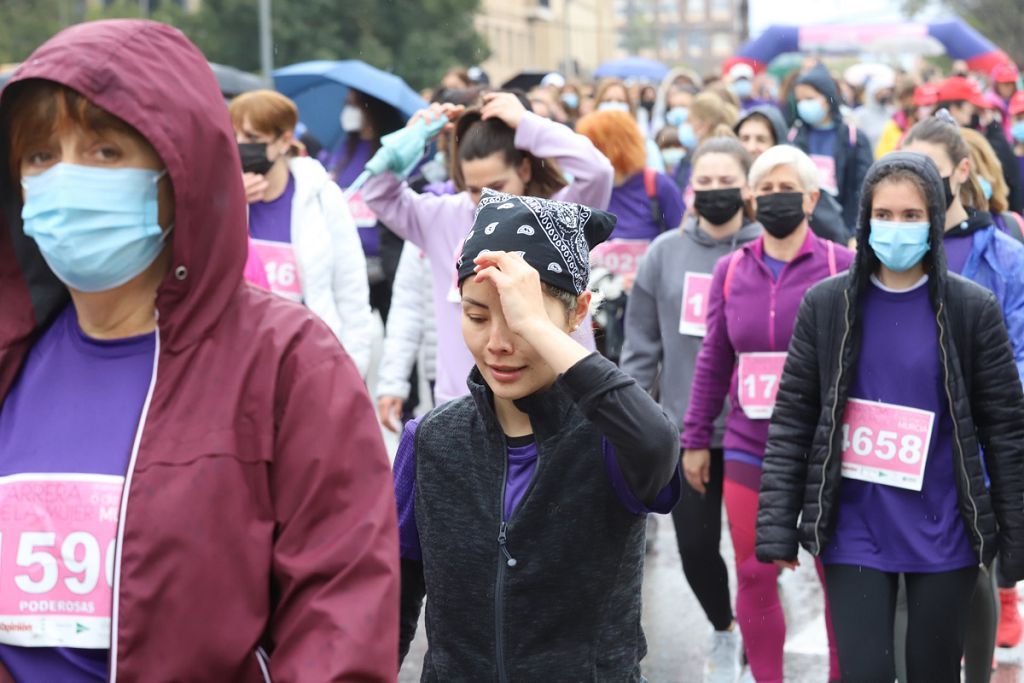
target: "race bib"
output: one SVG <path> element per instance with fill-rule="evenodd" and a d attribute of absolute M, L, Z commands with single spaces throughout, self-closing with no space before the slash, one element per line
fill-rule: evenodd
<path fill-rule="evenodd" d="M 769 419 L 772 415 L 787 354 L 783 352 L 740 353 L 738 372 L 738 393 L 740 405 L 745 415 L 751 419 Z"/>
<path fill-rule="evenodd" d="M 703 337 L 706 335 L 706 326 L 708 302 L 712 279 L 710 274 L 687 272 L 684 277 L 684 282 L 679 330 L 680 334 Z"/>
<path fill-rule="evenodd" d="M 886 485 L 921 492 L 935 416 L 933 412 L 878 402 L 849 398 L 843 417 L 842 426 L 842 475 L 847 478 Z"/>
<path fill-rule="evenodd" d="M 838 195 L 838 186 L 837 181 L 835 159 L 832 157 L 824 155 L 811 155 L 811 158 L 818 170 L 820 187 L 834 196 Z"/>
<path fill-rule="evenodd" d="M 253 246 L 264 265 L 267 278 L 272 292 L 295 301 L 302 301 L 302 290 L 298 267 L 294 249 L 290 243 L 253 239 Z"/>
<path fill-rule="evenodd" d="M 41 647 L 66 647 L 100 649 L 109 647 L 115 543 L 124 478 L 119 476 L 76 474 L 23 474 L 0 477 L 0 643 L 16 646 Z"/>
<path fill-rule="evenodd" d="M 367 228 L 376 226 L 378 222 L 377 216 L 369 207 L 363 199 L 361 194 L 361 190 L 357 190 L 355 193 L 348 197 L 348 207 L 357 228 Z"/>
<path fill-rule="evenodd" d="M 591 251 L 590 258 L 592 268 L 604 268 L 619 276 L 635 276 L 641 259 L 645 254 L 650 244 L 649 240 L 637 240 L 615 239 L 600 244 Z"/>

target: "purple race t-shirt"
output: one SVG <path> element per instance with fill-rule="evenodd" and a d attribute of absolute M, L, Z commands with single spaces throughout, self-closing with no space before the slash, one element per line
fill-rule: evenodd
<path fill-rule="evenodd" d="M 249 205 L 249 229 L 251 237 L 255 239 L 291 244 L 291 226 L 292 206 L 295 190 L 295 184 L 294 177 L 289 173 L 288 181 L 284 192 L 274 200 L 267 202 L 256 202 Z"/>
<path fill-rule="evenodd" d="M 145 398 L 151 381 L 155 349 L 155 333 L 118 340 L 96 340 L 85 335 L 79 327 L 74 307 L 70 304 L 31 348 L 20 375 L 0 408 L 0 477 L 33 473 L 125 475 Z M 19 681 L 106 681 L 108 674 L 108 650 L 58 647 L 20 647 L 0 644 L 0 663 Z M 6 518 L 0 515 L 0 534 L 4 533 Z"/>
<path fill-rule="evenodd" d="M 951 235 L 947 234 L 944 238 L 943 242 L 946 253 L 948 270 L 958 274 L 962 274 L 973 247 L 973 234 L 967 235 Z"/>
<path fill-rule="evenodd" d="M 869 286 L 862 300 L 862 345 L 848 397 L 929 411 L 935 415 L 930 446 L 927 455 L 923 485 L 920 492 L 847 478 L 841 481 L 835 531 L 822 556 L 825 563 L 863 566 L 886 572 L 910 572 L 937 573 L 971 566 L 978 561 L 971 547 L 960 511 L 955 475 L 953 422 L 949 413 L 939 355 L 937 325 L 925 281 L 912 290 L 900 292 L 884 291 L 876 282 Z"/>
<path fill-rule="evenodd" d="M 655 195 L 663 221 L 656 222 L 652 210 L 651 199 L 647 194 L 643 172 L 635 174 L 613 190 L 607 210 L 618 217 L 616 226 L 610 237 L 612 239 L 637 239 L 652 240 L 664 231 L 678 227 L 681 222 L 684 209 L 682 194 L 670 178 L 662 174 L 656 174 Z"/>
<path fill-rule="evenodd" d="M 420 542 L 415 519 L 415 431 L 418 425 L 418 419 L 414 419 L 405 425 L 394 463 L 394 480 L 397 505 L 401 557 L 407 559 L 422 560 Z M 503 520 L 509 520 L 526 495 L 536 471 L 539 454 L 535 439 L 532 435 L 525 437 L 506 438 L 508 464 L 503 499 Z M 612 486 L 623 506 L 631 513 L 639 515 L 651 513 L 668 514 L 678 498 L 679 478 L 675 477 L 661 491 L 651 506 L 644 505 L 631 491 L 620 469 L 615 449 L 606 439 L 602 439 L 604 463 Z"/>
<path fill-rule="evenodd" d="M 778 281 L 782 271 L 784 269 L 788 262 L 774 258 L 765 253 L 763 256 L 763 262 L 768 267 L 772 274 L 774 280 Z"/>

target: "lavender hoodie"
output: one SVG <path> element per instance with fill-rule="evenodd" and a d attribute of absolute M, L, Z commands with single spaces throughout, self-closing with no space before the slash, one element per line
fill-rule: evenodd
<path fill-rule="evenodd" d="M 362 195 L 367 204 L 395 233 L 424 250 L 433 266 L 433 293 L 437 324 L 438 355 L 435 400 L 439 403 L 468 394 L 466 378 L 475 363 L 461 335 L 461 306 L 455 282 L 455 260 L 465 238 L 472 226 L 476 207 L 467 192 L 444 196 L 420 195 L 389 173 L 373 177 L 363 186 Z M 564 126 L 527 112 L 517 128 L 514 141 L 517 148 L 529 152 L 538 157 L 557 161 L 562 170 L 573 177 L 573 182 L 555 195 L 553 199 L 577 203 L 604 210 L 610 201 L 614 175 L 611 164 L 586 137 L 574 133 Z M 589 334 L 589 325 L 585 323 L 580 329 Z"/>
<path fill-rule="evenodd" d="M 764 261 L 763 236 L 742 247 L 743 256 L 735 266 L 727 302 L 722 295 L 731 254 L 721 258 L 715 266 L 708 305 L 707 334 L 698 357 L 689 406 L 685 417 L 681 445 L 684 449 L 702 449 L 711 446 L 715 419 L 721 413 L 724 397 L 729 394 L 730 406 L 723 445 L 725 449 L 741 451 L 761 457 L 767 440 L 769 420 L 752 420 L 745 415 L 738 401 L 736 360 L 739 353 L 787 351 L 798 309 L 805 292 L 813 285 L 830 276 L 826 242 L 808 231 L 806 239 L 794 259 L 785 266 L 776 282 Z M 854 253 L 836 244 L 834 248 L 837 273 L 847 270 Z"/>

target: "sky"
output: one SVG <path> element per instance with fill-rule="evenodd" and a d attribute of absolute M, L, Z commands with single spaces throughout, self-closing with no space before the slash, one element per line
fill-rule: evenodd
<path fill-rule="evenodd" d="M 830 23 L 883 23 L 905 19 L 900 11 L 901 4 L 900 0 L 858 0 L 854 2 L 847 0 L 750 0 L 751 35 L 757 36 L 764 28 L 776 23 L 794 23 L 807 24 Z M 790 17 L 799 17 L 799 23 Z"/>

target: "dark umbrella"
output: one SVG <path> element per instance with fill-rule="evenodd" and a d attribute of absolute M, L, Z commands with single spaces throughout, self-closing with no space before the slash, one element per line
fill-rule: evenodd
<path fill-rule="evenodd" d="M 399 77 L 371 66 L 359 60 L 339 61 L 314 61 L 297 64 L 279 69 L 274 72 L 275 87 L 282 93 L 295 101 L 300 113 L 300 117 L 312 134 L 327 148 L 334 148 L 342 134 L 338 115 L 344 104 L 348 88 L 353 88 L 378 99 L 398 110 L 409 118 L 417 111 L 428 106 L 426 102 Z"/>
<path fill-rule="evenodd" d="M 502 84 L 501 89 L 506 90 L 518 89 L 524 91 L 528 91 L 541 84 L 542 80 L 551 72 L 545 71 L 523 71 L 514 76 L 506 82 Z"/>
<path fill-rule="evenodd" d="M 244 92 L 272 87 L 272 85 L 259 76 L 238 69 L 230 66 L 214 63 L 209 64 L 218 82 L 221 91 L 224 97 L 229 99 Z"/>

